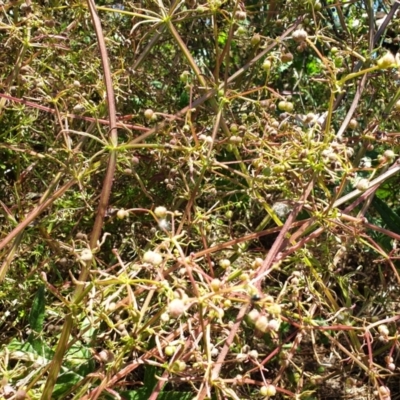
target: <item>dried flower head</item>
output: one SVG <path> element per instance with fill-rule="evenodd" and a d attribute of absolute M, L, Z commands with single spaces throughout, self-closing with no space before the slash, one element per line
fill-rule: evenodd
<path fill-rule="evenodd" d="M 91 261 L 93 259 L 93 255 L 92 251 L 88 248 L 84 249 L 83 249 L 80 255 L 80 260 L 81 260 L 85 262 Z"/>
<path fill-rule="evenodd" d="M 176 298 L 171 301 L 168 306 L 168 313 L 171 317 L 176 318 L 178 318 L 185 312 L 186 308 L 184 301 L 180 299 Z"/>
<path fill-rule="evenodd" d="M 154 251 L 148 251 L 144 254 L 143 259 L 143 261 L 152 265 L 157 266 L 161 264 L 163 260 L 162 256 L 158 253 Z"/>

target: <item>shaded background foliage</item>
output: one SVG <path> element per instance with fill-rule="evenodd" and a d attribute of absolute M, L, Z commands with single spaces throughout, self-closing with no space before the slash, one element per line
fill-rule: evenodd
<path fill-rule="evenodd" d="M 397 52 L 399 17 L 395 14 L 375 49 L 369 48 L 370 37 L 377 33 L 376 13 L 390 10 L 390 4 L 359 1 L 342 4 L 316 1 L 224 2 L 210 1 L 206 3 L 100 2 L 96 4 L 106 39 L 119 120 L 127 126 L 119 129 L 116 173 L 103 231 L 110 234 L 95 254 L 94 291 L 74 312 L 74 329 L 63 369 L 54 391 L 57 398 L 80 398 L 96 389 L 108 370 L 111 377 L 141 356 L 145 363 L 123 378 L 122 384 L 111 387 L 129 398 L 149 398 L 157 386 L 154 376 L 168 372 L 173 377 L 159 397 L 192 398 L 206 375 L 200 361 L 219 355 L 242 303 L 273 318 L 272 305 L 282 306 L 278 333 L 254 328 L 254 321 L 244 321 L 219 373 L 223 384 L 213 384 L 215 396 L 237 398 L 262 398 L 261 386 L 272 383 L 281 389 L 278 396 L 301 394 L 306 398 L 326 398 L 336 390 L 350 391 L 354 398 L 371 398 L 373 390 L 387 384 L 397 398 L 398 390 L 384 357 L 397 357 L 397 327 L 394 320 L 390 336 L 374 331 L 376 342 L 362 357 L 371 356 L 381 369 L 372 376 L 359 366 L 340 368 L 344 350 L 318 330 L 309 335 L 299 329 L 308 322 L 361 327 L 397 314 L 398 282 L 393 278 L 398 256 L 395 236 L 340 218 L 339 207 L 331 207 L 338 195 L 352 191 L 360 178 L 374 178 L 390 165 L 398 151 L 398 67 L 371 70 L 349 127 L 341 137 L 335 137 L 361 84 L 358 78 L 341 85 L 345 92 L 341 100 L 337 82 L 355 72 L 359 59 L 363 70 L 373 66 L 387 50 Z M 89 240 L 109 155 L 106 92 L 96 36 L 86 2 L 53 0 L 48 2 L 12 2 L 1 5 L 0 54 L 0 181 L 2 208 L 1 241 L 38 205 L 41 196 L 74 179 L 77 183 L 26 228 L 0 291 L 2 360 L 4 367 L 3 396 L 7 386 L 27 391 L 32 398 L 40 398 L 47 371 L 41 370 L 54 357 L 64 316 L 72 310 L 69 299 L 82 266 L 80 256 Z M 262 230 L 281 226 L 312 181 L 313 189 L 296 221 L 312 218 L 303 246 L 286 255 L 263 282 L 260 295 L 269 296 L 266 307 L 253 298 L 254 261 L 267 256 L 280 230 L 262 237 Z M 179 321 L 164 322 L 159 314 L 183 290 L 191 298 L 200 298 L 182 267 L 180 248 L 199 268 L 196 283 L 205 298 L 185 315 L 194 330 L 183 328 L 187 339 L 192 333 L 199 342 L 189 351 L 175 353 L 189 368 L 180 370 L 165 354 L 166 336 L 179 327 Z M 374 225 L 398 234 L 398 179 L 397 175 L 381 185 L 365 217 Z M 157 248 L 164 254 L 164 286 L 157 284 L 161 272 L 142 261 L 145 251 Z M 360 351 L 364 342 L 349 333 L 345 341 L 333 328 L 329 335 L 352 351 Z M 132 269 L 128 275 L 137 300 L 136 308 L 124 305 L 130 290 L 123 288 L 124 263 Z M 337 352 L 326 372 L 310 353 L 319 354 L 326 362 L 327 352 Z M 164 222 L 143 210 L 152 210 L 163 205 L 171 212 Z M 177 116 L 178 112 L 214 89 L 214 97 Z M 250 354 L 250 348 L 268 360 L 268 371 L 259 368 Z M 281 346 L 290 343 L 296 351 L 290 369 Z M 305 29 L 309 40 L 295 41 L 287 30 Z M 156 134 L 132 147 L 132 141 L 148 129 L 155 129 Z M 205 318 L 211 330 L 208 346 L 201 339 Z M 220 294 L 210 286 L 213 279 L 220 279 L 225 290 Z M 33 364 L 41 371 L 36 383 L 27 371 Z M 329 126 L 314 121 L 325 113 L 333 117 Z M 239 245 L 229 242 L 253 233 L 261 233 Z M 181 232 L 180 245 L 164 244 Z M 120 218 L 117 211 L 134 208 L 129 217 Z M 347 214 L 355 219 L 363 208 L 362 204 Z M 177 7 L 170 20 L 161 13 Z M 11 246 L 2 249 L 1 258 L 7 259 Z M 255 60 L 256 55 L 270 47 L 265 56 Z M 323 234 L 313 239 L 312 234 L 322 227 Z M 46 292 L 39 277 L 47 276 Z M 250 67 L 235 77 L 236 72 L 250 63 Z M 226 388 L 239 382 L 233 394 Z M 226 272 L 222 266 L 227 259 L 231 265 Z M 5 362 L 10 351 L 15 361 Z M 219 109 L 223 120 L 217 124 Z M 215 308 L 224 312 L 216 317 Z"/>

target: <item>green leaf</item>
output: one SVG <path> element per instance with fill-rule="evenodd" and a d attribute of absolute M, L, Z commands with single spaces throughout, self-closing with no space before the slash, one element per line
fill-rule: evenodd
<path fill-rule="evenodd" d="M 158 395 L 157 399 L 162 400 L 189 400 L 193 399 L 193 393 L 189 392 L 183 392 L 172 391 L 168 392 L 163 392 Z"/>
<path fill-rule="evenodd" d="M 162 89 L 163 85 L 163 83 L 161 81 L 155 80 L 151 82 L 151 85 L 156 88 L 158 89 Z"/>
<path fill-rule="evenodd" d="M 178 106 L 181 108 L 183 108 L 189 105 L 190 98 L 188 93 L 184 90 L 183 90 L 180 95 L 178 102 Z"/>
<path fill-rule="evenodd" d="M 151 391 L 156 384 L 157 384 L 157 380 L 156 376 L 157 370 L 155 366 L 147 365 L 145 369 L 144 380 L 144 387 L 151 392 Z"/>
<path fill-rule="evenodd" d="M 70 371 L 60 375 L 54 388 L 52 395 L 53 398 L 59 398 L 64 394 L 68 392 L 71 388 L 79 382 L 83 380 L 84 377 L 75 373 L 71 371 Z"/>
<path fill-rule="evenodd" d="M 375 209 L 381 217 L 383 221 L 389 229 L 398 234 L 400 234 L 400 217 L 382 200 L 375 196 L 372 202 L 372 204 Z"/>
<path fill-rule="evenodd" d="M 189 392 L 168 391 L 170 392 L 161 392 L 157 397 L 158 400 L 189 400 L 193 399 L 193 393 Z M 126 391 L 121 393 L 122 397 L 128 400 L 147 400 L 151 392 L 148 391 L 147 388 L 141 388 L 134 391 Z"/>
<path fill-rule="evenodd" d="M 321 73 L 322 69 L 322 65 L 321 61 L 317 58 L 313 58 L 306 64 L 307 74 L 312 75 L 318 74 Z"/>
<path fill-rule="evenodd" d="M 39 339 L 35 339 L 32 334 L 27 342 L 23 343 L 15 339 L 12 340 L 6 347 L 9 352 L 21 352 L 20 359 L 26 361 L 39 363 L 37 364 L 41 365 L 46 365 L 50 362 L 54 355 L 54 352 L 44 342 Z"/>
<path fill-rule="evenodd" d="M 218 39 L 218 43 L 221 47 L 225 45 L 227 40 L 227 33 L 222 31 L 223 32 L 219 32 Z"/>
<path fill-rule="evenodd" d="M 156 379 L 157 368 L 153 366 L 147 365 L 145 369 L 144 379 L 143 382 L 144 386 L 136 390 L 123 392 L 120 394 L 125 398 L 131 400 L 147 400 L 158 382 L 157 377 Z M 191 400 L 193 397 L 193 393 L 189 392 L 167 391 L 161 390 L 161 391 L 156 399 L 163 400 Z"/>
<path fill-rule="evenodd" d="M 146 400 L 148 399 L 150 394 L 147 388 L 140 388 L 140 389 L 133 391 L 125 391 L 120 393 L 122 397 L 123 398 L 129 400 Z"/>
<path fill-rule="evenodd" d="M 42 339 L 39 334 L 43 329 L 44 320 L 45 314 L 45 289 L 44 285 L 39 286 L 39 287 L 32 304 L 32 307 L 29 314 L 28 319 L 29 324 L 31 328 L 31 333 L 29 336 L 28 341 L 24 346 L 24 351 L 31 351 L 41 357 L 52 357 L 53 352 L 48 346 Z"/>
<path fill-rule="evenodd" d="M 38 333 L 43 330 L 43 326 L 45 314 L 45 289 L 44 285 L 40 285 L 33 301 L 32 307 L 28 319 L 29 323 L 32 330 Z"/>

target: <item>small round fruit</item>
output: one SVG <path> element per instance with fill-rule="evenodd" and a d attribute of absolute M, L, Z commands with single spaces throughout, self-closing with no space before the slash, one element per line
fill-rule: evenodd
<path fill-rule="evenodd" d="M 242 142 L 242 138 L 240 136 L 236 136 L 234 135 L 229 138 L 229 142 L 233 144 L 238 144 Z"/>
<path fill-rule="evenodd" d="M 341 56 L 336 56 L 334 60 L 334 63 L 337 68 L 338 68 L 342 67 L 344 62 L 344 58 Z"/>
<path fill-rule="evenodd" d="M 154 213 L 158 218 L 165 218 L 165 217 L 167 214 L 167 209 L 165 207 L 161 206 L 155 208 Z"/>
<path fill-rule="evenodd" d="M 80 104 L 78 104 L 73 107 L 73 111 L 76 113 L 82 113 L 86 110 L 85 109 L 84 105 Z"/>
<path fill-rule="evenodd" d="M 228 259 L 221 259 L 219 262 L 219 266 L 224 269 L 227 269 L 231 264 L 230 260 Z"/>
<path fill-rule="evenodd" d="M 162 313 L 160 317 L 163 322 L 165 323 L 169 321 L 170 319 L 170 317 L 168 313 Z"/>
<path fill-rule="evenodd" d="M 275 319 L 273 319 L 268 322 L 268 329 L 272 331 L 277 331 L 279 330 L 280 322 Z"/>
<path fill-rule="evenodd" d="M 210 352 L 211 356 L 214 357 L 218 356 L 219 352 L 218 348 L 214 347 L 213 347 Z"/>
<path fill-rule="evenodd" d="M 234 123 L 233 122 L 230 126 L 230 129 L 231 133 L 235 134 L 236 133 L 238 132 L 238 125 Z"/>
<path fill-rule="evenodd" d="M 249 312 L 248 317 L 252 322 L 256 322 L 258 318 L 260 315 L 259 311 L 257 309 L 253 309 Z"/>
<path fill-rule="evenodd" d="M 390 335 L 389 334 L 389 330 L 387 326 L 383 324 L 378 326 L 378 331 L 381 335 L 386 336 Z"/>
<path fill-rule="evenodd" d="M 303 29 L 298 29 L 293 32 L 292 37 L 295 42 L 300 43 L 306 40 L 308 36 L 306 31 Z"/>
<path fill-rule="evenodd" d="M 239 277 L 240 280 L 244 282 L 245 282 L 249 281 L 250 277 L 249 278 L 249 274 L 245 273 L 242 273 Z"/>
<path fill-rule="evenodd" d="M 261 38 L 260 34 L 257 33 L 256 35 L 255 33 L 251 39 L 251 45 L 254 46 L 258 45 L 260 43 L 261 39 Z"/>
<path fill-rule="evenodd" d="M 262 69 L 266 71 L 269 71 L 271 69 L 272 63 L 269 59 L 268 59 L 264 60 L 264 61 L 262 65 Z"/>
<path fill-rule="evenodd" d="M 98 354 L 99 359 L 104 363 L 108 363 L 113 361 L 114 360 L 114 356 L 112 352 L 109 350 L 101 350 Z"/>
<path fill-rule="evenodd" d="M 243 26 L 239 26 L 235 33 L 236 33 L 237 36 L 243 36 L 247 34 L 247 29 Z"/>
<path fill-rule="evenodd" d="M 266 332 L 269 330 L 269 326 L 268 324 L 269 322 L 266 316 L 262 315 L 260 316 L 259 316 L 255 323 L 255 327 L 260 331 L 265 333 Z"/>
<path fill-rule="evenodd" d="M 228 308 L 232 307 L 232 301 L 228 299 L 225 299 L 223 303 L 223 305 L 225 309 L 230 309 Z"/>
<path fill-rule="evenodd" d="M 359 179 L 357 183 L 356 184 L 356 188 L 361 191 L 364 191 L 368 189 L 369 187 L 369 183 L 368 179 L 366 179 L 362 178 L 364 179 Z"/>
<path fill-rule="evenodd" d="M 391 52 L 388 52 L 378 60 L 377 64 L 379 68 L 384 69 L 388 68 L 394 65 L 395 63 L 395 58 Z"/>
<path fill-rule="evenodd" d="M 282 173 L 286 171 L 286 169 L 284 165 L 280 164 L 277 164 L 272 167 L 273 174 L 274 173 Z"/>
<path fill-rule="evenodd" d="M 250 351 L 249 352 L 249 356 L 254 359 L 257 359 L 259 355 L 257 350 L 252 350 Z"/>
<path fill-rule="evenodd" d="M 233 216 L 233 211 L 229 210 L 225 212 L 225 217 L 229 219 L 231 219 Z"/>
<path fill-rule="evenodd" d="M 165 355 L 169 356 L 169 357 L 175 354 L 176 348 L 175 346 L 169 345 L 170 346 L 166 346 L 164 351 L 165 353 Z"/>
<path fill-rule="evenodd" d="M 353 118 L 353 119 L 350 120 L 348 125 L 350 129 L 356 129 L 358 125 L 358 124 L 357 120 Z"/>
<path fill-rule="evenodd" d="M 140 162 L 139 158 L 137 156 L 133 156 L 130 161 L 131 161 L 131 164 L 134 165 L 138 165 Z"/>
<path fill-rule="evenodd" d="M 380 386 L 378 390 L 380 395 L 383 397 L 387 397 L 390 396 L 390 389 L 388 387 L 384 386 Z"/>
<path fill-rule="evenodd" d="M 386 159 L 387 160 L 392 162 L 396 155 L 392 150 L 386 150 L 383 155 Z"/>
<path fill-rule="evenodd" d="M 123 209 L 119 209 L 117 213 L 117 218 L 122 220 L 123 219 L 129 216 L 129 212 Z"/>
<path fill-rule="evenodd" d="M 145 118 L 150 121 L 153 117 L 154 115 L 154 111 L 151 109 L 146 109 L 144 113 Z"/>
<path fill-rule="evenodd" d="M 286 101 L 280 101 L 278 104 L 278 108 L 280 111 L 289 112 L 289 113 L 293 111 L 294 107 L 293 103 Z"/>
<path fill-rule="evenodd" d="M 314 10 L 316 11 L 320 11 L 322 8 L 322 4 L 318 1 L 316 1 L 314 5 Z"/>
<path fill-rule="evenodd" d="M 257 257 L 252 263 L 252 268 L 255 269 L 259 268 L 263 263 L 264 260 L 261 258 Z"/>
<path fill-rule="evenodd" d="M 183 83 L 187 83 L 188 79 L 190 75 L 190 72 L 188 71 L 183 71 L 180 76 L 180 81 Z"/>
<path fill-rule="evenodd" d="M 178 369 L 181 373 L 182 372 L 186 369 L 186 363 L 183 361 L 178 361 Z"/>
<path fill-rule="evenodd" d="M 280 58 L 283 63 L 285 63 L 293 61 L 293 54 L 289 52 L 290 53 L 283 53 Z"/>
<path fill-rule="evenodd" d="M 389 356 L 386 356 L 384 359 L 387 364 L 388 362 L 388 364 L 393 362 L 394 361 L 393 357 Z"/>
<path fill-rule="evenodd" d="M 286 109 L 286 101 L 280 101 L 278 104 L 278 109 L 281 111 L 285 111 Z"/>
<path fill-rule="evenodd" d="M 289 102 L 286 102 L 286 109 L 285 111 L 290 113 L 291 112 L 293 111 L 294 107 L 293 103 Z"/>
<path fill-rule="evenodd" d="M 21 389 L 19 389 L 15 394 L 14 399 L 17 400 L 22 400 L 27 398 L 27 394 L 25 390 Z"/>
<path fill-rule="evenodd" d="M 242 11 L 237 11 L 235 14 L 235 19 L 240 20 L 238 21 L 242 21 L 245 20 L 247 15 L 246 12 Z"/>
<path fill-rule="evenodd" d="M 216 278 L 211 281 L 210 285 L 213 291 L 217 292 L 221 287 L 222 284 L 220 280 Z"/>
<path fill-rule="evenodd" d="M 269 313 L 273 315 L 280 315 L 282 310 L 281 306 L 278 304 L 273 304 L 267 308 L 268 313 Z"/>
<path fill-rule="evenodd" d="M 260 389 L 260 394 L 263 396 L 269 396 L 271 397 L 276 395 L 276 389 L 274 385 L 267 384 L 269 385 L 262 386 Z"/>

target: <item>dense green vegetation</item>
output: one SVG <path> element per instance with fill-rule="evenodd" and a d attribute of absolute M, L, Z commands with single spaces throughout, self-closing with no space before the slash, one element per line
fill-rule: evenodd
<path fill-rule="evenodd" d="M 288 0 L 266 2 L 209 0 L 120 2 L 81 0 L 0 1 L 0 398 L 8 399 L 281 399 L 400 399 L 398 380 L 399 258 L 398 241 L 400 237 L 399 169 L 400 64 L 397 57 L 399 21 L 397 2 Z"/>

